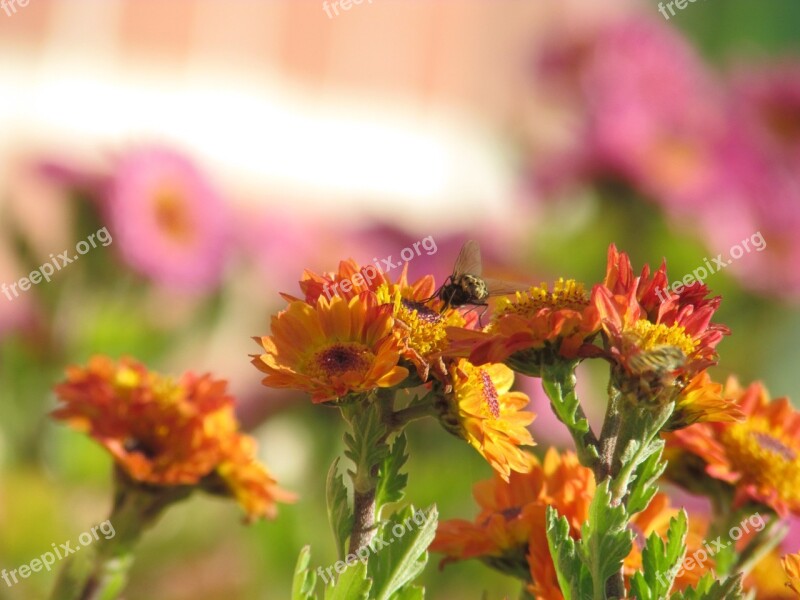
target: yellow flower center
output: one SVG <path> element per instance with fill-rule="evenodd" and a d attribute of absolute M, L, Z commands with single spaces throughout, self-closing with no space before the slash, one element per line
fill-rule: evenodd
<path fill-rule="evenodd" d="M 690 356 L 696 349 L 698 342 L 686 333 L 684 327 L 676 325 L 668 326 L 661 324 L 655 324 L 642 318 L 624 332 L 631 338 L 639 349 L 643 351 L 651 351 L 664 346 L 674 346 L 681 350 L 686 357 Z"/>
<path fill-rule="evenodd" d="M 192 243 L 195 234 L 186 201 L 178 191 L 166 188 L 157 192 L 153 201 L 153 206 L 156 223 L 166 234 L 178 242 L 184 244 Z"/>
<path fill-rule="evenodd" d="M 731 462 L 733 469 L 741 473 L 746 482 L 755 484 L 762 488 L 774 489 L 782 500 L 800 502 L 800 458 L 798 454 L 800 450 L 796 442 L 775 429 L 764 418 L 754 418 L 746 422 L 736 424 L 726 429 L 721 438 Z"/>
<path fill-rule="evenodd" d="M 379 302 L 393 305 L 393 315 L 403 329 L 409 347 L 414 350 L 421 356 L 425 357 L 444 350 L 447 344 L 446 326 L 460 327 L 464 325 L 464 319 L 457 310 L 449 309 L 441 313 L 424 304 L 408 298 L 403 298 L 399 289 L 392 292 L 387 284 L 382 284 L 376 293 Z"/>
<path fill-rule="evenodd" d="M 571 279 L 567 280 L 560 278 L 554 283 L 552 292 L 546 283 L 532 287 L 526 292 L 517 292 L 514 298 L 501 297 L 498 302 L 495 319 L 505 314 L 516 314 L 527 317 L 536 314 L 541 308 L 582 310 L 588 305 L 589 300 L 583 284 Z"/>
<path fill-rule="evenodd" d="M 318 351 L 312 356 L 307 369 L 308 374 L 314 377 L 328 379 L 334 376 L 340 376 L 349 372 L 366 373 L 374 362 L 375 356 L 368 347 L 356 342 L 341 342 L 326 347 Z"/>

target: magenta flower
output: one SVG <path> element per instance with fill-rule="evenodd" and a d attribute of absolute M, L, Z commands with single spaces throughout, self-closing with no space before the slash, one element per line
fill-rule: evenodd
<path fill-rule="evenodd" d="M 190 160 L 176 152 L 161 148 L 148 148 L 134 151 L 122 157 L 116 167 L 107 203 L 108 214 L 115 244 L 125 261 L 135 270 L 161 284 L 173 287 L 204 290 L 214 287 L 220 280 L 225 263 L 229 242 L 229 215 L 225 202 L 206 178 Z"/>
<path fill-rule="evenodd" d="M 797 170 L 800 166 L 800 62 L 787 63 L 772 65 L 761 65 L 741 68 L 734 74 L 732 88 L 743 118 L 753 125 L 763 144 L 780 161 Z"/>

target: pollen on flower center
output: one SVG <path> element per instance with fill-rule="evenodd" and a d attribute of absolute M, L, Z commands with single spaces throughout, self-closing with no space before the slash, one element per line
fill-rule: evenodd
<path fill-rule="evenodd" d="M 796 452 L 771 435 L 757 431 L 754 436 L 760 446 L 766 450 L 779 454 L 787 461 L 794 461 L 797 457 Z"/>
<path fill-rule="evenodd" d="M 747 482 L 759 482 L 765 489 L 772 488 L 782 500 L 800 501 L 800 462 L 797 449 L 788 444 L 763 419 L 757 419 L 735 424 L 726 430 L 721 439 L 729 455 L 733 468 L 741 474 Z"/>
<path fill-rule="evenodd" d="M 677 325 L 669 326 L 662 324 L 655 324 L 645 319 L 641 319 L 630 328 L 626 330 L 626 334 L 633 335 L 636 339 L 636 344 L 642 351 L 648 351 L 664 346 L 674 346 L 680 349 L 686 357 L 693 354 L 697 346 L 697 341 L 686 333 L 684 327 Z"/>
<path fill-rule="evenodd" d="M 543 308 L 583 310 L 588 305 L 589 300 L 583 284 L 571 279 L 567 280 L 560 278 L 554 283 L 552 293 L 547 284 L 543 283 L 539 286 L 531 287 L 527 292 L 517 292 L 514 298 L 503 297 L 499 300 L 496 313 L 497 317 L 501 315 L 510 313 L 525 316 L 532 316 Z"/>
<path fill-rule="evenodd" d="M 440 313 L 421 303 L 406 299 L 401 299 L 401 303 L 408 311 L 415 312 L 418 319 L 426 323 L 433 324 L 439 324 L 443 319 Z"/>
<path fill-rule="evenodd" d="M 499 402 L 497 390 L 492 381 L 490 376 L 484 369 L 480 369 L 479 373 L 481 379 L 483 396 L 490 411 L 494 418 L 500 418 Z"/>
<path fill-rule="evenodd" d="M 312 360 L 312 369 L 321 375 L 329 377 L 341 375 L 347 372 L 365 372 L 369 367 L 374 357 L 368 349 L 359 344 L 350 344 L 340 343 L 328 347 L 315 354 Z"/>

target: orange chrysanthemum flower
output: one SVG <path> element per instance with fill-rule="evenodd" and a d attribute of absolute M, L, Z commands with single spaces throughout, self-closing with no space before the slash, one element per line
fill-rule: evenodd
<path fill-rule="evenodd" d="M 535 444 L 527 427 L 535 418 L 534 414 L 523 410 L 529 403 L 529 398 L 523 393 L 509 391 L 513 385 L 514 375 L 510 369 L 501 364 L 477 367 L 462 359 L 450 367 L 452 390 L 440 403 L 440 419 L 444 427 L 453 434 L 464 439 L 483 456 L 502 478 L 508 479 L 510 471 L 523 471 L 529 466 L 525 454 L 518 446 Z"/>
<path fill-rule="evenodd" d="M 741 420 L 745 417 L 734 400 L 726 398 L 723 392 L 723 385 L 713 381 L 707 371 L 703 371 L 692 378 L 680 392 L 676 399 L 675 410 L 667 426 L 667 430 L 678 429 L 699 422 L 733 422 Z"/>
<path fill-rule="evenodd" d="M 785 556 L 780 560 L 788 580 L 787 587 L 793 591 L 796 596 L 800 597 L 800 553 L 797 553 Z"/>
<path fill-rule="evenodd" d="M 535 376 L 541 375 L 541 364 L 551 362 L 554 356 L 573 360 L 599 330 L 599 319 L 596 309 L 591 305 L 582 285 L 574 281 L 560 279 L 554 285 L 551 292 L 546 284 L 531 288 L 526 292 L 517 292 L 514 298 L 501 298 L 491 322 L 484 331 L 452 328 L 447 331 L 451 341 L 447 354 L 451 356 L 466 357 L 475 364 L 504 362 L 518 371 Z"/>
<path fill-rule="evenodd" d="M 481 509 L 474 522 L 456 520 L 440 522 L 436 537 L 430 549 L 447 555 L 442 563 L 475 558 L 503 572 L 522 578 L 530 577 L 529 592 L 538 600 L 563 600 L 546 537 L 546 508 L 551 505 L 568 521 L 571 537 L 580 538 L 582 526 L 589 517 L 589 509 L 596 487 L 593 471 L 580 465 L 575 454 L 568 451 L 561 454 L 551 447 L 542 463 L 532 455 L 525 453 L 529 472 L 521 473 L 512 472 L 507 482 L 496 473 L 492 479 L 476 483 L 473 494 Z M 632 521 L 634 529 L 646 536 L 654 531 L 665 535 L 669 520 L 678 512 L 670 507 L 666 495 L 657 494 L 647 510 L 636 515 Z M 641 550 L 644 540 L 638 537 L 624 564 L 626 574 L 630 575 L 642 565 Z M 687 572 L 675 585 L 680 589 L 696 581 L 706 570 L 700 568 Z M 689 535 L 689 548 L 702 547 L 702 535 Z"/>
<path fill-rule="evenodd" d="M 270 387 L 299 389 L 311 393 L 313 402 L 318 403 L 340 398 L 350 393 L 367 393 L 374 389 L 392 387 L 403 381 L 408 375 L 408 370 L 398 365 L 402 346 L 393 332 L 394 322 L 391 305 L 379 305 L 373 292 L 365 292 L 348 300 L 336 296 L 329 301 L 322 296 L 314 306 L 299 300 L 291 302 L 287 309 L 272 318 L 272 334 L 258 340 L 266 353 L 253 357 L 253 364 L 267 374 L 262 383 Z"/>
<path fill-rule="evenodd" d="M 477 558 L 504 572 L 526 578 L 532 568 L 544 569 L 553 576 L 542 579 L 542 585 L 553 585 L 555 575 L 545 536 L 546 506 L 552 504 L 568 519 L 571 529 L 577 533 L 586 517 L 594 490 L 594 480 L 591 470 L 581 466 L 573 453 L 567 452 L 561 455 L 552 447 L 547 453 L 543 464 L 532 454 L 524 453 L 525 472 L 511 472 L 507 481 L 498 473 L 491 479 L 475 483 L 473 494 L 481 510 L 473 523 L 462 520 L 443 521 L 439 525 L 436 537 L 429 549 L 448 555 L 442 563 Z M 529 548 L 536 560 L 528 560 Z M 531 539 L 537 540 L 537 544 L 530 544 Z"/>
<path fill-rule="evenodd" d="M 668 290 L 665 262 L 651 279 L 646 264 L 640 277 L 634 277 L 629 257 L 624 253 L 619 253 L 613 243 L 609 248 L 607 273 L 603 284 L 594 287 L 591 301 L 598 311 L 611 348 L 611 357 L 629 371 L 636 370 L 630 366 L 642 352 L 651 352 L 658 348 L 673 347 L 683 355 L 682 363 L 675 370 L 690 377 L 716 362 L 716 346 L 729 331 L 725 326 L 710 322 L 719 305 L 721 297 L 705 299 L 709 289 L 704 285 L 696 282 L 676 294 Z"/>
<path fill-rule="evenodd" d="M 130 480 L 150 486 L 201 486 L 236 498 L 251 518 L 274 515 L 276 501 L 288 501 L 293 497 L 278 488 L 273 478 L 254 458 L 255 441 L 240 433 L 234 413 L 234 399 L 226 393 L 227 382 L 206 376 L 198 377 L 189 373 L 177 381 L 150 371 L 132 359 L 123 359 L 116 363 L 107 357 L 98 356 L 91 359 L 86 367 L 68 368 L 66 381 L 56 386 L 55 392 L 63 404 L 53 412 L 54 418 L 66 421 L 74 428 L 87 433 L 106 448 Z"/>
<path fill-rule="evenodd" d="M 734 423 L 701 423 L 670 434 L 667 438 L 672 453 L 678 451 L 695 455 L 704 461 L 706 473 L 735 487 L 735 504 L 740 505 L 750 500 L 770 506 L 783 517 L 789 512 L 800 515 L 800 413 L 793 408 L 787 398 L 771 400 L 765 388 L 756 382 L 743 391 L 735 380 L 731 379 L 726 386 L 725 395 L 735 399 L 738 407 L 745 416 L 745 421 Z"/>

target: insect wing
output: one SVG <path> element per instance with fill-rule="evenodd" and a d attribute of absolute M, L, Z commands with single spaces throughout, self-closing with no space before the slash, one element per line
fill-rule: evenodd
<path fill-rule="evenodd" d="M 480 249 L 478 243 L 473 240 L 468 240 L 462 247 L 456 260 L 453 270 L 453 278 L 455 279 L 460 275 L 467 274 L 480 276 L 482 271 L 482 265 Z"/>
<path fill-rule="evenodd" d="M 530 284 L 517 283 L 488 278 L 482 278 L 487 287 L 490 296 L 514 295 L 518 292 L 525 292 L 532 288 Z"/>

